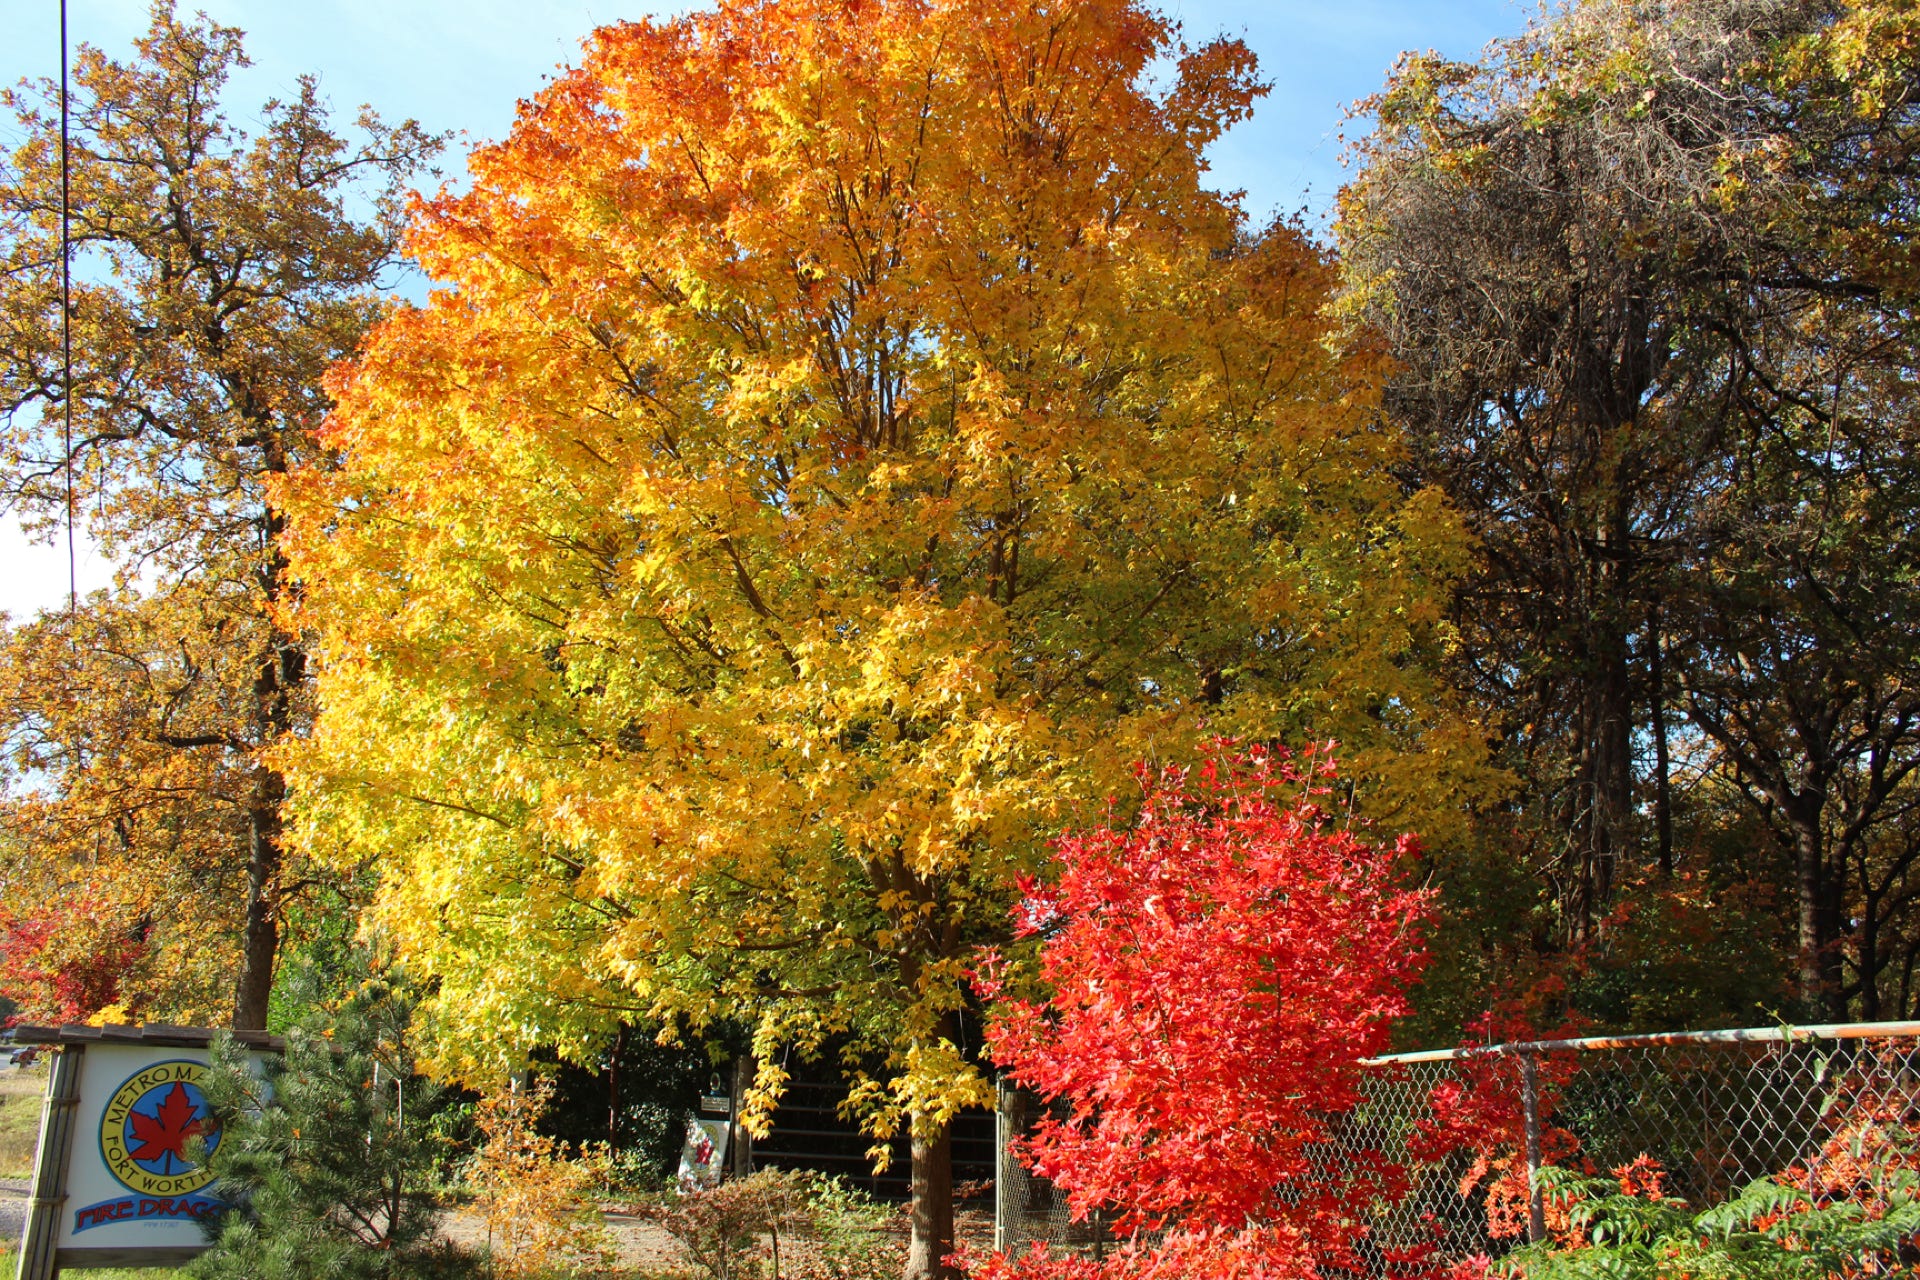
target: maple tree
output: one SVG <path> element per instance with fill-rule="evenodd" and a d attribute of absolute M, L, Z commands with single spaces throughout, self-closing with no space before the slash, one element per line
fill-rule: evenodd
<path fill-rule="evenodd" d="M 231 1011 L 236 1026 L 263 1027 L 283 913 L 305 876 L 283 866 L 280 811 L 285 781 L 267 753 L 308 720 L 304 643 L 269 612 L 286 589 L 278 513 L 264 494 L 266 477 L 320 459 L 311 435 L 328 405 L 318 381 L 379 313 L 382 276 L 393 260 L 398 190 L 435 149 L 413 124 L 390 128 L 363 111 L 357 144 L 336 135 L 314 80 L 262 108 L 252 136 L 229 123 L 218 102 L 229 73 L 246 64 L 239 30 L 180 18 L 161 0 L 127 62 L 83 45 L 73 70 L 71 184 L 73 372 L 69 401 L 62 373 L 60 118 L 58 85 L 44 81 L 5 92 L 23 138 L 0 172 L 0 505 L 49 535 L 69 516 L 66 477 L 71 474 L 78 520 L 120 571 L 117 586 L 67 610 L 16 622 L 0 639 L 0 842 L 9 908 L 23 925 L 86 915 L 127 946 L 114 994 L 133 1014 L 204 1023 Z M 31 985 L 21 991 L 31 1016 L 92 1014 L 40 1001 Z"/>
<path fill-rule="evenodd" d="M 105 910 L 89 898 L 77 896 L 26 917 L 13 910 L 0 910 L 0 988 L 33 1016 L 50 1016 L 62 1022 L 81 1022 L 98 1010 L 120 1004 L 127 976 L 145 957 L 147 939 L 128 936 L 120 913 L 109 905 Z M 28 1015 L 14 1013 L 9 1023 Z"/>
<path fill-rule="evenodd" d="M 1366 842 L 1343 822 L 1333 797 L 1334 762 L 1324 751 L 1283 752 L 1221 744 L 1198 770 L 1141 771 L 1146 794 L 1137 818 L 1063 836 L 1054 845 L 1057 874 L 1020 904 L 1021 931 L 1040 936 L 1039 974 L 1046 996 L 1008 999 L 997 1009 L 989 1044 L 1015 1080 L 1069 1109 L 1043 1116 L 1023 1144 L 1022 1158 L 1066 1193 L 1075 1216 L 1110 1211 L 1123 1245 L 1099 1261 L 1052 1256 L 1041 1246 L 1024 1258 L 995 1257 L 975 1271 L 982 1277 L 1313 1276 L 1323 1268 L 1356 1269 L 1356 1207 L 1404 1188 L 1384 1152 L 1347 1158 L 1341 1175 L 1309 1165 L 1309 1148 L 1361 1100 L 1361 1058 L 1385 1051 L 1390 1021 L 1408 1012 L 1406 992 L 1426 962 L 1419 932 L 1432 906 L 1430 893 L 1403 884 L 1414 841 Z"/>
<path fill-rule="evenodd" d="M 1377 355 L 1339 340 L 1321 313 L 1335 279 L 1324 256 L 1292 227 L 1250 233 L 1232 200 L 1205 189 L 1202 151 L 1260 91 L 1249 52 L 1231 39 L 1186 48 L 1168 21 L 1127 0 L 1034 4 L 728 0 L 710 12 L 601 28 L 581 62 L 523 107 L 510 137 L 471 156 L 474 188 L 420 205 L 410 247 L 440 286 L 423 308 L 397 310 L 339 382 L 326 440 L 342 461 L 285 485 L 300 622 L 317 633 L 322 713 L 296 764 L 302 847 L 340 862 L 381 861 L 374 925 L 434 988 L 444 1070 L 495 1076 L 541 1040 L 583 1057 L 623 1018 L 696 1026 L 725 1015 L 755 1027 L 757 1116 L 780 1090 L 786 1050 L 843 1052 L 870 1132 L 909 1131 L 914 1189 L 912 1272 L 937 1272 L 951 1242 L 950 1117 L 990 1101 L 963 977 L 974 945 L 1002 935 L 1017 876 L 1041 864 L 1048 831 L 1125 783 L 1131 759 L 1179 759 L 1210 732 L 1337 734 L 1364 769 L 1363 809 L 1444 829 L 1460 792 L 1481 785 L 1479 735 L 1447 705 L 1431 672 L 1444 584 L 1464 550 L 1444 503 L 1397 482 L 1398 442 L 1372 412 Z"/>

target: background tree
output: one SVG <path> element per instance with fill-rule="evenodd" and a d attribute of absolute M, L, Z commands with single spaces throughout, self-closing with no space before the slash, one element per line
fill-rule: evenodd
<path fill-rule="evenodd" d="M 1402 496 L 1395 436 L 1370 413 L 1375 356 L 1335 345 L 1320 314 L 1334 280 L 1323 257 L 1287 227 L 1249 238 L 1231 201 L 1203 189 L 1202 150 L 1256 95 L 1251 56 L 1232 40 L 1186 49 L 1166 21 L 1125 0 L 1049 4 L 730 2 L 676 21 L 623 23 L 595 33 L 583 62 L 524 107 L 509 139 L 473 155 L 474 190 L 421 208 L 412 245 L 441 290 L 385 323 L 339 393 L 328 436 L 345 469 L 304 473 L 287 489 L 302 620 L 321 632 L 323 713 L 301 765 L 303 847 L 343 861 L 385 855 L 378 923 L 436 988 L 448 1069 L 497 1074 L 542 1037 L 582 1055 L 622 1017 L 753 1022 L 762 1108 L 779 1089 L 784 1047 L 844 1046 L 871 1132 L 911 1131 L 914 1275 L 938 1272 L 951 1242 L 950 1117 L 990 1099 L 962 975 L 1060 822 L 1125 784 L 1130 760 L 1179 757 L 1209 732 L 1338 737 L 1371 780 L 1360 803 L 1401 826 L 1439 823 L 1480 766 L 1477 735 L 1445 706 L 1431 675 L 1442 586 L 1461 546 L 1436 495 Z"/>
<path fill-rule="evenodd" d="M 1724 200 L 1761 233 L 1749 276 L 1756 323 L 1730 347 L 1740 377 L 1740 431 L 1729 482 L 1706 495 L 1697 518 L 1694 613 L 1676 645 L 1689 721 L 1716 746 L 1723 769 L 1791 857 L 1802 985 L 1834 1016 L 1903 1016 L 1914 1007 L 1913 975 L 1920 934 L 1916 905 L 1915 767 L 1920 767 L 1920 625 L 1914 516 L 1920 505 L 1913 353 L 1917 344 L 1911 240 L 1920 181 L 1920 19 L 1909 8 L 1870 1 L 1814 8 L 1749 73 L 1757 139 L 1727 153 Z"/>
<path fill-rule="evenodd" d="M 1909 899 L 1908 775 L 1920 756 L 1911 692 L 1920 642 L 1912 626 L 1910 280 L 1900 245 L 1913 203 L 1911 43 L 1892 39 L 1893 11 L 1860 4 L 1597 0 L 1570 8 L 1472 65 L 1409 58 L 1375 106 L 1381 130 L 1361 148 L 1362 172 L 1344 197 L 1341 236 L 1357 310 L 1380 328 L 1401 366 L 1385 402 L 1416 439 L 1411 481 L 1443 485 L 1482 538 L 1481 564 L 1455 599 L 1464 637 L 1456 672 L 1500 724 L 1510 766 L 1525 779 L 1522 855 L 1545 878 L 1557 921 L 1542 941 L 1603 951 L 1623 878 L 1653 881 L 1665 895 L 1688 859 L 1723 892 L 1756 875 L 1792 902 L 1799 998 L 1811 1012 L 1880 1007 L 1870 988 L 1888 963 L 1871 930 L 1849 927 L 1856 906 L 1875 922 Z M 1714 833 L 1754 821 L 1782 855 L 1757 869 L 1716 861 Z M 1883 53 L 1860 54 L 1869 28 Z"/>
<path fill-rule="evenodd" d="M 602 1143 L 617 1153 L 618 1177 L 634 1185 L 658 1184 L 675 1175 L 687 1136 L 687 1122 L 698 1113 L 701 1096 L 717 1091 L 735 1071 L 745 1071 L 746 1030 L 737 1024 L 710 1027 L 707 1040 L 660 1041 L 658 1025 L 619 1025 L 599 1052 L 584 1060 L 535 1057 L 529 1066 L 535 1074 L 552 1082 L 554 1095 L 539 1124 L 540 1131 L 579 1148 Z"/>
<path fill-rule="evenodd" d="M 64 521 L 69 467 L 84 528 L 119 567 L 119 587 L 65 611 L 17 625 L 0 642 L 0 716 L 7 748 L 0 786 L 9 907 L 21 921 L 69 916 L 82 899 L 124 939 L 143 943 L 118 996 L 152 1015 L 201 1022 L 228 1001 L 236 1027 L 264 1027 L 282 914 L 301 882 L 283 866 L 280 813 L 286 783 L 268 753 L 310 718 L 304 641 L 270 616 L 287 589 L 279 514 L 265 494 L 265 480 L 300 463 L 324 465 L 311 434 L 328 407 L 319 379 L 381 313 L 380 284 L 393 259 L 399 193 L 437 146 L 410 123 L 391 129 L 363 110 L 358 144 L 336 136 L 312 78 L 289 100 L 266 103 L 256 137 L 231 127 L 218 102 L 229 73 L 245 63 L 239 30 L 177 19 L 163 0 L 129 63 L 83 46 L 74 71 L 71 171 L 75 268 L 72 403 L 62 399 L 59 89 L 49 81 L 6 94 L 26 139 L 0 174 L 0 466 L 6 507 L 46 533 Z M 172 930 L 190 929 L 189 961 L 172 942 Z M 62 417 L 71 410 L 72 450 L 62 442 Z"/>

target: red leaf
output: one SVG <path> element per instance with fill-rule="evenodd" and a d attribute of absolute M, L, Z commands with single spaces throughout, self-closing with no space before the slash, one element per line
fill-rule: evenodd
<path fill-rule="evenodd" d="M 176 1081 L 152 1117 L 136 1111 L 130 1113 L 130 1120 L 139 1145 L 131 1148 L 128 1154 L 136 1161 L 151 1162 L 171 1153 L 183 1166 L 189 1164 L 184 1152 L 186 1141 L 203 1132 L 203 1124 L 184 1084 Z"/>

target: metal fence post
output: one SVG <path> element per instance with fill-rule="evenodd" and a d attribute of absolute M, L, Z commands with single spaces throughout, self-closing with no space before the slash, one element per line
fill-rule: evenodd
<path fill-rule="evenodd" d="M 1528 1182 L 1528 1233 L 1530 1242 L 1538 1242 L 1547 1238 L 1543 1194 L 1540 1180 L 1541 1156 L 1541 1135 L 1539 1115 L 1536 1063 L 1531 1053 L 1523 1051 L 1520 1057 L 1525 1133 L 1525 1151 Z"/>
<path fill-rule="evenodd" d="M 1016 1113 L 1018 1102 L 1013 1085 L 1003 1076 L 996 1083 L 996 1119 L 994 1205 L 994 1249 L 1004 1255 L 1017 1246 L 1017 1229 L 1015 1216 L 1019 1211 L 1010 1167 L 1013 1159 L 1010 1149 L 1010 1141 L 1017 1136 L 1021 1118 Z"/>

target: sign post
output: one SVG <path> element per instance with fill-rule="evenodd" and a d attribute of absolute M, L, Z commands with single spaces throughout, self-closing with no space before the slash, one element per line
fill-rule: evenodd
<path fill-rule="evenodd" d="M 78 1088 L 82 1047 L 55 1049 L 42 1118 L 27 1217 L 23 1227 L 18 1275 L 24 1280 L 38 1280 L 55 1275 L 54 1253 L 75 1117 L 79 1099 Z"/>
<path fill-rule="evenodd" d="M 212 1029 L 166 1026 L 18 1027 L 15 1040 L 54 1048 L 28 1217 L 22 1235 L 18 1280 L 52 1280 L 64 1269 L 176 1265 L 206 1249 L 200 1222 L 222 1206 L 208 1194 L 213 1173 L 188 1155 L 196 1139 L 217 1148 L 220 1133 L 200 1087 L 208 1070 Z M 281 1041 L 264 1033 L 236 1031 L 234 1038 L 255 1052 L 280 1052 Z"/>

